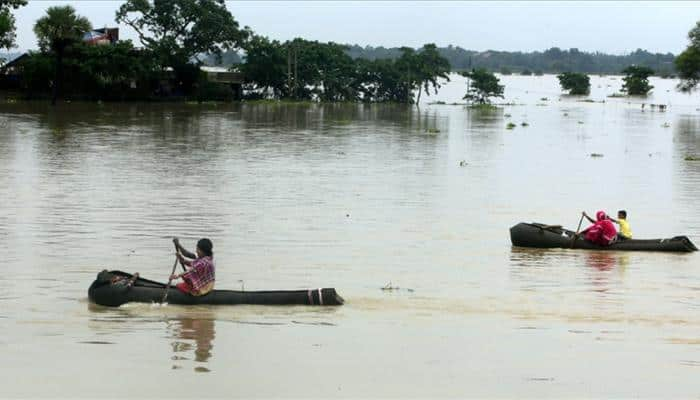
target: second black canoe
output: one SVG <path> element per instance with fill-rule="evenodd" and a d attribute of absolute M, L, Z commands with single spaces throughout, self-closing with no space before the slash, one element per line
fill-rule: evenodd
<path fill-rule="evenodd" d="M 174 287 L 170 287 L 166 302 L 170 304 L 191 305 L 229 305 L 242 304 L 265 305 L 342 305 L 344 301 L 333 288 L 324 288 L 304 290 L 256 291 L 215 290 L 203 296 L 194 296 L 186 294 Z M 136 279 L 131 287 L 125 284 L 133 275 L 120 271 L 110 271 L 104 270 L 98 274 L 95 280 L 88 289 L 88 296 L 91 301 L 99 305 L 116 307 L 129 302 L 154 303 L 161 303 L 166 290 L 166 284 L 161 283 L 141 278 Z M 114 284 L 113 277 L 126 278 Z"/>
<path fill-rule="evenodd" d="M 520 223 L 510 228 L 511 241 L 514 246 L 538 248 L 568 248 L 598 250 L 645 251 L 684 252 L 690 252 L 699 250 L 687 236 L 680 236 L 664 239 L 632 239 L 620 240 L 608 246 L 601 246 L 586 240 L 581 236 L 575 238 L 575 232 L 565 229 L 558 225 L 548 225 L 537 223 Z"/>

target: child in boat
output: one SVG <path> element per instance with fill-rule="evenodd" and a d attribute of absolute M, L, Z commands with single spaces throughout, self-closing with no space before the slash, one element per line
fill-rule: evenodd
<path fill-rule="evenodd" d="M 189 267 L 187 271 L 180 274 L 175 274 L 171 275 L 170 279 L 175 279 L 182 278 L 183 282 L 177 284 L 176 287 L 183 292 L 195 296 L 201 296 L 206 294 L 213 290 L 215 281 L 215 266 L 213 261 L 212 242 L 208 239 L 204 238 L 197 241 L 196 255 L 188 251 L 181 246 L 178 239 L 174 239 L 177 250 L 176 254 L 181 263 Z"/>
<path fill-rule="evenodd" d="M 596 214 L 596 220 L 594 220 L 584 212 L 581 214 L 594 224 L 582 232 L 585 239 L 601 246 L 608 246 L 616 241 L 617 237 L 617 231 L 613 223 L 604 211 L 598 211 Z"/>
<path fill-rule="evenodd" d="M 617 215 L 617 219 L 610 218 L 613 222 L 619 225 L 620 229 L 618 236 L 618 238 L 623 240 L 632 238 L 632 233 L 629 224 L 627 220 L 627 212 L 624 210 L 619 210 Z"/>

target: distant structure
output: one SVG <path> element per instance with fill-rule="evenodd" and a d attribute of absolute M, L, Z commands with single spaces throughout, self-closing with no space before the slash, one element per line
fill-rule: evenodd
<path fill-rule="evenodd" d="M 119 39 L 119 28 L 106 28 L 97 29 L 84 33 L 83 38 L 83 42 L 93 45 L 101 45 L 112 44 L 116 43 Z"/>

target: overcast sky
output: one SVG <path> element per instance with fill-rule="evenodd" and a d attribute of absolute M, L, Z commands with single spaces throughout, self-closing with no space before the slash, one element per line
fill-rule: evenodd
<path fill-rule="evenodd" d="M 611 2 L 556 2 L 552 1 L 532 2 L 474 2 L 334 1 L 227 1 L 227 7 L 241 25 L 248 25 L 257 33 L 276 39 L 284 40 L 299 37 L 315 40 L 354 44 L 391 47 L 405 45 L 415 47 L 432 42 L 440 46 L 453 45 L 475 50 L 533 51 L 556 47 L 566 49 L 575 47 L 583 51 L 599 51 L 616 54 L 624 54 L 640 48 L 655 52 L 670 52 L 677 54 L 687 46 L 687 33 L 700 18 L 700 2 L 637 2 L 633 1 Z M 114 13 L 122 1 L 89 0 L 69 1 L 30 0 L 28 5 L 16 11 L 18 48 L 23 50 L 36 48 L 36 39 L 32 30 L 35 21 L 52 5 L 72 4 L 81 15 L 87 16 L 95 27 L 114 26 Z M 125 26 L 120 26 L 120 38 L 131 38 L 138 45 L 134 32 Z"/>

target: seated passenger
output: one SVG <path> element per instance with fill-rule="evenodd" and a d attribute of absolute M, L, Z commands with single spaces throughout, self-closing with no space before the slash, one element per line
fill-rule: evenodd
<path fill-rule="evenodd" d="M 201 296 L 206 294 L 213 290 L 215 281 L 215 266 L 213 261 L 212 242 L 208 239 L 204 238 L 197 241 L 196 255 L 185 250 L 179 243 L 177 239 L 174 240 L 177 250 L 177 256 L 181 263 L 190 267 L 186 272 L 171 275 L 170 279 L 182 278 L 184 281 L 176 285 L 178 289 L 185 293 L 197 296 Z M 194 260 L 187 260 L 185 257 L 189 258 Z"/>
<path fill-rule="evenodd" d="M 604 211 L 598 211 L 596 214 L 596 219 L 595 221 L 587 215 L 585 211 L 581 214 L 594 224 L 583 231 L 585 239 L 596 244 L 603 246 L 608 246 L 613 243 L 614 243 L 617 238 L 617 232 L 615 227 Z"/>
<path fill-rule="evenodd" d="M 632 233 L 629 224 L 627 220 L 627 212 L 624 210 L 619 210 L 617 216 L 618 216 L 617 220 L 612 218 L 610 218 L 612 222 L 616 223 L 620 226 L 620 231 L 618 235 L 618 239 L 632 239 Z"/>

